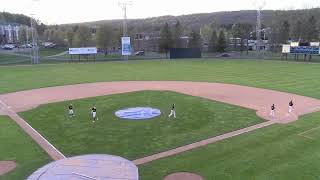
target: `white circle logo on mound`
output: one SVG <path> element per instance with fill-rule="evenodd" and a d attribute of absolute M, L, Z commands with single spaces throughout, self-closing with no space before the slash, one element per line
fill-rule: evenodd
<path fill-rule="evenodd" d="M 116 116 L 123 119 L 135 120 L 139 120 L 150 119 L 158 116 L 161 115 L 161 111 L 159 109 L 155 109 L 150 107 L 137 107 L 133 108 L 129 108 L 120 110 L 116 112 L 115 113 Z"/>

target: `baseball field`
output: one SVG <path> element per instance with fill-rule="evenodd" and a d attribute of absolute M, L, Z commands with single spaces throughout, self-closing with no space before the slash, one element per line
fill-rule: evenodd
<path fill-rule="evenodd" d="M 138 165 L 140 180 L 161 180 L 169 174 L 177 172 L 189 172 L 197 174 L 206 179 L 268 179 L 283 180 L 318 179 L 320 175 L 320 121 L 320 102 L 320 87 L 319 74 L 320 64 L 278 61 L 199 59 L 201 60 L 181 60 L 175 61 L 159 60 L 95 63 L 41 65 L 31 66 L 12 66 L 0 67 L 0 125 L 0 161 L 13 161 L 17 164 L 14 170 L 1 176 L 0 179 L 24 179 L 37 169 L 51 161 L 56 160 L 34 137 L 29 134 L 21 123 L 26 122 L 62 154 L 67 157 L 85 154 L 108 154 L 117 155 L 133 161 Z M 161 110 L 161 115 L 151 120 L 137 121 L 123 120 L 116 117 L 113 112 L 123 108 L 140 106 L 154 107 Z M 290 97 L 294 100 L 296 113 L 290 116 L 285 113 Z M 268 111 L 273 102 L 277 104 L 278 116 L 274 119 L 268 118 Z M 96 123 L 91 122 L 90 110 L 93 106 L 97 106 L 99 119 Z M 168 118 L 172 103 L 176 104 L 177 119 Z M 74 104 L 75 116 L 70 118 L 67 111 L 68 104 Z"/>

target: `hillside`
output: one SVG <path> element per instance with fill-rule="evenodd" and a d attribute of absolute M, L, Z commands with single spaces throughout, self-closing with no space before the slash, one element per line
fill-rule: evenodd
<path fill-rule="evenodd" d="M 30 17 L 20 14 L 14 14 L 6 12 L 0 12 L 0 23 L 16 23 L 24 25 L 30 25 Z"/>
<path fill-rule="evenodd" d="M 129 19 L 128 22 L 129 29 L 139 31 L 150 32 L 155 30 L 159 30 L 162 25 L 166 22 L 170 24 L 174 23 L 178 20 L 183 24 L 186 29 L 190 29 L 199 28 L 205 25 L 228 25 L 238 23 L 245 23 L 256 24 L 256 11 L 252 10 L 243 10 L 241 11 L 220 12 L 208 13 L 196 14 L 177 16 L 166 16 L 156 17 L 144 19 Z M 320 17 L 320 8 L 316 8 L 312 9 L 294 10 L 284 11 L 266 10 L 262 12 L 263 18 L 263 25 L 270 26 L 275 20 L 280 21 L 286 19 L 290 22 L 294 22 L 298 19 L 303 19 L 308 17 L 312 15 L 316 17 Z M 101 21 L 82 23 L 80 24 L 85 24 L 93 26 L 104 24 L 111 24 L 115 27 L 119 27 L 123 24 L 121 20 L 104 20 L 106 21 Z M 68 24 L 71 25 L 77 25 L 75 24 Z"/>

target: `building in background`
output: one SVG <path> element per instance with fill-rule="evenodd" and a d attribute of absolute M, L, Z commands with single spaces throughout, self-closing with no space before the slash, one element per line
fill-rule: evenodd
<path fill-rule="evenodd" d="M 18 43 L 19 41 L 19 33 L 21 26 L 20 24 L 14 23 L 0 23 L 0 35 L 4 38 L 0 38 L 2 39 L 2 43 Z"/>
<path fill-rule="evenodd" d="M 135 36 L 134 43 L 134 47 L 135 51 L 141 51 L 158 52 L 159 50 L 159 44 L 160 36 L 159 32 L 155 33 L 137 33 Z"/>

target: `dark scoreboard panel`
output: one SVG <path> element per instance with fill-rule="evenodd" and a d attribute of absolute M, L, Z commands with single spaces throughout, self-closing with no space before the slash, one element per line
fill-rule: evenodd
<path fill-rule="evenodd" d="M 304 54 L 319 55 L 320 53 L 320 49 L 319 47 L 305 46 L 299 46 L 297 47 L 291 47 L 290 49 L 290 53 L 293 54 Z"/>

